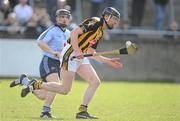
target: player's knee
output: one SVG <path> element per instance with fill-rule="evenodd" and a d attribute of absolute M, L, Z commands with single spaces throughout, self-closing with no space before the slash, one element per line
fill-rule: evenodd
<path fill-rule="evenodd" d="M 41 100 L 45 100 L 45 97 L 36 97 Z"/>
<path fill-rule="evenodd" d="M 68 90 L 63 90 L 65 91 L 61 92 L 61 94 L 66 95 L 71 91 Z"/>
<path fill-rule="evenodd" d="M 36 92 L 38 91 L 32 93 L 37 97 L 37 98 L 41 100 L 45 100 L 46 98 L 46 92 Z"/>
<path fill-rule="evenodd" d="M 37 95 L 35 95 L 38 99 L 43 100 L 45 100 L 45 96 Z"/>
<path fill-rule="evenodd" d="M 97 87 L 102 83 L 98 80 L 96 81 L 94 81 L 90 82 L 90 85 L 96 87 Z"/>
<path fill-rule="evenodd" d="M 66 95 L 71 91 L 69 88 L 64 88 L 63 90 L 62 88 L 61 94 Z"/>

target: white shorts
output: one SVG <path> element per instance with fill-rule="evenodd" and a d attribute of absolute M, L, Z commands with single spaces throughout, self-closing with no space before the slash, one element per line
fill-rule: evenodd
<path fill-rule="evenodd" d="M 75 54 L 75 53 L 72 48 L 70 44 L 67 44 L 63 49 L 61 52 L 60 61 L 61 62 L 60 66 L 61 68 L 69 71 L 76 72 L 79 66 L 83 64 L 90 64 L 89 60 L 86 57 L 82 59 L 75 59 L 71 60 L 71 57 L 76 55 Z"/>

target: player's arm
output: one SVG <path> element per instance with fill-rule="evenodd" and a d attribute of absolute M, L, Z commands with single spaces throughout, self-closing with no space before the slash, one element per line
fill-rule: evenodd
<path fill-rule="evenodd" d="M 71 44 L 75 52 L 76 51 L 80 49 L 78 45 L 78 35 L 83 33 L 83 30 L 79 27 L 75 28 L 75 29 L 71 31 L 70 38 L 71 36 Z"/>
<path fill-rule="evenodd" d="M 46 42 L 42 41 L 44 40 L 39 40 L 37 43 L 41 50 L 42 49 L 44 51 L 45 51 L 54 55 L 55 57 L 59 58 L 60 56 L 60 54 L 58 52 L 54 51 L 50 48 L 49 47 Z"/>
<path fill-rule="evenodd" d="M 78 35 L 82 34 L 83 32 L 82 28 L 78 27 L 73 30 L 71 32 L 70 36 L 71 40 L 71 44 L 75 52 L 77 58 L 79 59 L 83 58 L 83 54 L 81 50 L 78 45 Z"/>
<path fill-rule="evenodd" d="M 91 58 L 97 61 L 99 61 L 107 64 L 115 68 L 121 68 L 123 66 L 122 63 L 121 64 L 119 58 L 109 58 L 102 56 L 92 56 Z M 92 54 L 96 53 L 95 49 L 91 48 L 90 48 L 86 51 L 90 54 Z"/>
<path fill-rule="evenodd" d="M 41 50 L 42 50 L 53 55 L 57 58 L 61 57 L 60 56 L 60 53 L 56 51 L 55 51 L 49 47 L 47 43 L 48 43 L 52 40 L 54 36 L 58 36 L 57 35 L 54 29 L 52 29 L 47 32 L 43 32 L 39 37 L 37 41 L 37 43 Z"/>
<path fill-rule="evenodd" d="M 48 46 L 43 40 L 39 40 L 38 43 L 38 45 L 42 50 L 52 54 L 53 52 L 54 51 L 50 48 Z"/>

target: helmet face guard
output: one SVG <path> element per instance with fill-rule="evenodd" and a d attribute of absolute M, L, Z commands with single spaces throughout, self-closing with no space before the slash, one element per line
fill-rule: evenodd
<path fill-rule="evenodd" d="M 108 7 L 104 9 L 102 13 L 103 19 L 105 15 L 109 15 L 110 17 L 110 18 L 114 16 L 115 17 L 117 18 L 117 21 L 120 21 L 120 14 L 118 10 L 112 7 Z M 108 29 L 112 29 L 112 27 L 110 27 L 105 19 L 104 20 L 105 22 L 108 28 Z"/>
<path fill-rule="evenodd" d="M 56 11 L 56 17 L 62 16 L 65 15 L 70 19 L 71 18 L 71 14 L 70 11 L 69 11 L 65 9 L 60 9 Z"/>
<path fill-rule="evenodd" d="M 56 17 L 62 17 L 63 16 L 69 19 L 70 20 L 71 19 L 71 15 L 70 11 L 69 11 L 65 9 L 60 9 L 56 11 Z M 66 28 L 67 27 L 67 23 L 65 24 L 66 23 L 62 23 L 56 20 L 56 23 L 62 27 L 62 28 Z"/>

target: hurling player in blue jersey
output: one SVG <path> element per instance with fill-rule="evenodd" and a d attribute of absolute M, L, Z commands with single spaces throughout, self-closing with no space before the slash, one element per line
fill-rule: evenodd
<path fill-rule="evenodd" d="M 67 40 L 70 36 L 70 31 L 66 28 L 69 23 L 71 16 L 70 11 L 69 11 L 65 9 L 60 9 L 56 11 L 56 24 L 50 27 L 40 35 L 37 41 L 39 47 L 43 52 L 43 57 L 39 68 L 40 74 L 42 81 L 47 82 L 60 82 L 60 62 L 59 60 L 62 49 L 65 45 Z M 55 97 L 56 93 L 51 92 L 41 89 L 43 90 L 34 90 L 33 93 L 36 96 L 40 99 L 45 101 L 44 104 L 40 117 L 43 118 L 52 118 L 51 112 L 50 114 L 51 109 L 50 107 Z M 25 84 L 29 82 L 23 80 L 28 80 L 27 76 L 24 74 L 22 74 L 19 79 L 18 79 L 14 81 L 10 84 L 10 87 L 13 87 L 19 84 L 20 84 L 21 81 L 25 83 L 24 85 L 27 85 Z M 22 94 L 21 96 L 23 97 L 26 96 Z"/>

